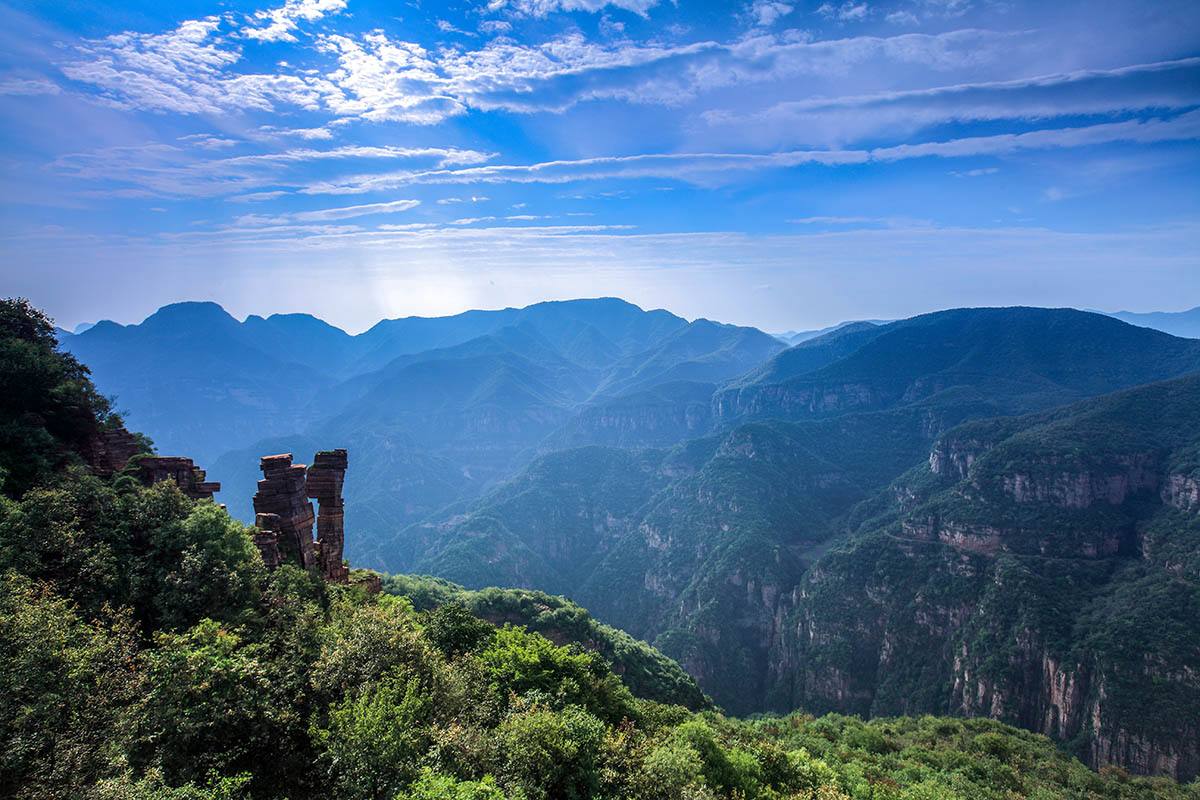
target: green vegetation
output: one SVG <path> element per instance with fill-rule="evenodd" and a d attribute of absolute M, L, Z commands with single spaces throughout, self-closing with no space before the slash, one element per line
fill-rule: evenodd
<path fill-rule="evenodd" d="M 634 696 L 613 667 L 656 691 L 679 693 L 685 680 L 657 654 L 557 598 L 522 592 L 467 592 L 444 582 L 399 576 L 388 580 L 390 593 L 371 595 L 357 585 L 331 586 L 292 566 L 266 571 L 246 529 L 210 501 L 191 502 L 170 482 L 146 488 L 124 475 L 101 480 L 78 465 L 80 440 L 46 425 L 56 460 L 25 489 L 0 498 L 0 794 L 23 800 L 90 797 L 99 800 L 203 800 L 339 798 L 350 800 L 549 800 L 553 798 L 878 800 L 1060 798 L 1131 800 L 1200 798 L 1200 788 L 1108 770 L 1097 774 L 1055 749 L 1050 740 L 991 722 L 923 718 L 873 721 L 796 715 L 745 722 Z M 39 374 L 69 374 L 72 362 L 50 348 L 31 349 L 31 369 Z M 8 327 L 0 336 L 37 342 L 40 334 L 37 325 Z M 47 382 L 46 396 L 30 395 L 31 408 L 53 407 L 55 382 Z M 28 307 L 10 303 L 5 312 L 39 319 Z M 5 463 L 18 464 L 24 453 L 8 449 Z M 92 422 L 100 426 L 105 407 L 97 403 Z M 0 423 L 12 426 L 13 414 L 6 408 Z M 83 376 L 81 397 L 93 396 Z"/>
<path fill-rule="evenodd" d="M 515 625 L 544 636 L 559 645 L 578 644 L 601 655 L 626 686 L 638 697 L 698 710 L 710 707 L 712 703 L 703 694 L 692 677 L 682 670 L 678 664 L 645 643 L 616 628 L 599 623 L 583 608 L 563 598 L 531 590 L 489 588 L 477 591 L 469 591 L 443 580 L 426 576 L 396 575 L 384 579 L 384 590 L 391 594 L 407 597 L 418 610 L 439 610 L 440 615 L 453 615 L 455 609 L 496 625 Z M 435 613 L 434 619 L 445 619 Z"/>
<path fill-rule="evenodd" d="M 911 471 L 852 516 L 855 533 L 826 556 L 801 586 L 804 599 L 791 614 L 789 657 L 806 668 L 773 687 L 779 705 L 876 715 L 930 712 L 992 715 L 1007 722 L 1051 733 L 1093 764 L 1116 758 L 1140 770 L 1171 769 L 1188 778 L 1200 769 L 1200 688 L 1193 677 L 1200 668 L 1200 644 L 1194 635 L 1200 615 L 1200 524 L 1194 510 L 1175 507 L 1163 490 L 1173 478 L 1194 477 L 1192 455 L 1200 438 L 1200 375 L 1131 389 L 1033 416 L 972 422 L 946 433 L 934 450 L 971 466 L 964 475 L 949 467 L 935 475 L 927 465 Z M 1137 750 L 1121 750 L 1121 741 L 1138 741 Z"/>

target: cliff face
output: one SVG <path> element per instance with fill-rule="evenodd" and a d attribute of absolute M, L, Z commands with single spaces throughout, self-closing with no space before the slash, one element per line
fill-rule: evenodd
<path fill-rule="evenodd" d="M 865 382 L 827 383 L 798 380 L 779 384 L 753 385 L 723 392 L 714 398 L 713 415 L 726 421 L 744 417 L 772 417 L 797 418 L 885 407 L 902 398 L 906 393 Z"/>
<path fill-rule="evenodd" d="M 1132 771 L 1190 779 L 1200 773 L 1200 647 L 1195 631 L 1200 617 L 1200 501 L 1192 454 L 1200 413 L 1200 378 L 1153 386 L 1039 417 L 971 423 L 942 436 L 931 448 L 926 466 L 908 473 L 882 496 L 869 523 L 807 573 L 794 593 L 795 610 L 787 618 L 769 668 L 779 705 L 869 714 L 949 713 L 990 716 L 1061 740 L 1091 765 L 1118 764 Z"/>

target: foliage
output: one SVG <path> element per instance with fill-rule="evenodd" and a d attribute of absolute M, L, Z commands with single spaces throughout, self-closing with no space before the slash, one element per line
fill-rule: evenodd
<path fill-rule="evenodd" d="M 403 577 L 389 583 L 393 594 L 369 594 L 357 586 L 324 585 L 292 566 L 266 573 L 246 529 L 209 501 L 192 502 L 167 484 L 149 488 L 65 469 L 0 504 L 0 795 L 21 800 L 80 797 L 101 800 L 305 800 L 332 796 L 349 800 L 574 800 L 583 798 L 777 800 L 834 800 L 1199 799 L 1200 786 L 1127 776 L 1117 769 L 1094 773 L 1043 737 L 990 721 L 924 717 L 875 720 L 797 715 L 744 721 L 634 697 L 599 648 L 561 643 L 517 625 L 484 621 L 452 588 L 437 583 L 407 598 L 401 589 L 422 581 Z M 520 609 L 529 597 L 485 599 L 485 607 Z M 1158 533 L 1168 559 L 1182 546 Z"/>
<path fill-rule="evenodd" d="M 23 299 L 0 299 L 0 478 L 2 491 L 10 497 L 19 497 L 28 489 L 44 481 L 56 470 L 85 452 L 90 438 L 105 425 L 115 422 L 108 401 L 98 394 L 88 377 L 89 371 L 72 356 L 59 352 L 55 330 L 50 319 Z"/>

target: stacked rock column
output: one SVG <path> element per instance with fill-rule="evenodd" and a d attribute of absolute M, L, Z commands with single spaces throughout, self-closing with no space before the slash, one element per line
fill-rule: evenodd
<path fill-rule="evenodd" d="M 342 494 L 344 477 L 348 464 L 347 450 L 343 449 L 318 452 L 307 472 L 307 497 L 318 500 L 317 533 L 317 568 L 325 579 L 332 582 L 346 583 L 350 573 L 343 562 L 344 536 L 344 508 Z"/>
<path fill-rule="evenodd" d="M 278 517 L 278 546 L 282 560 L 291 560 L 305 568 L 318 569 L 317 551 L 313 538 L 314 513 L 312 504 L 308 499 L 306 485 L 307 469 L 305 465 L 293 465 L 291 453 L 261 457 L 260 465 L 265 478 L 258 482 L 258 489 L 252 501 L 256 515 L 274 514 Z"/>

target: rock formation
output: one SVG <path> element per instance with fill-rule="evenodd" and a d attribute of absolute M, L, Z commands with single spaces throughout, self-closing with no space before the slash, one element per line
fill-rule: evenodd
<path fill-rule="evenodd" d="M 92 437 L 84 454 L 92 472 L 99 476 L 107 478 L 124 471 L 133 475 L 147 487 L 164 480 L 173 480 L 185 494 L 193 499 L 212 499 L 214 494 L 221 489 L 220 483 L 207 480 L 206 472 L 195 465 L 192 459 L 178 456 L 161 456 L 146 453 L 144 441 L 120 425 L 99 432 Z"/>
<path fill-rule="evenodd" d="M 273 568 L 287 560 L 319 574 L 328 581 L 342 583 L 348 581 L 348 570 L 343 563 L 344 534 L 342 488 L 348 460 L 345 449 L 317 452 L 312 467 L 292 463 L 292 453 L 266 456 L 259 461 L 264 476 L 253 499 L 257 531 L 255 541 L 267 566 Z M 310 498 L 318 500 L 319 510 L 316 516 Z M 312 538 L 314 519 L 317 523 L 317 539 Z"/>
<path fill-rule="evenodd" d="M 193 499 L 213 499 L 213 495 L 221 489 L 221 483 L 206 480 L 206 472 L 195 465 L 191 458 L 171 456 L 144 456 L 134 462 L 139 479 L 146 485 L 152 485 L 164 480 L 173 480 L 185 494 Z"/>
<path fill-rule="evenodd" d="M 336 582 L 346 582 L 349 570 L 343 563 L 344 533 L 344 517 L 342 491 L 344 476 L 348 463 L 347 451 L 343 448 L 329 451 L 320 451 L 314 457 L 314 463 L 307 469 L 306 482 L 307 496 L 318 501 L 317 534 L 317 568 L 326 579 Z"/>
<path fill-rule="evenodd" d="M 137 437 L 122 426 L 118 426 L 100 431 L 91 437 L 85 457 L 93 472 L 102 477 L 109 477 L 125 468 L 131 458 L 143 452 L 143 444 Z"/>

